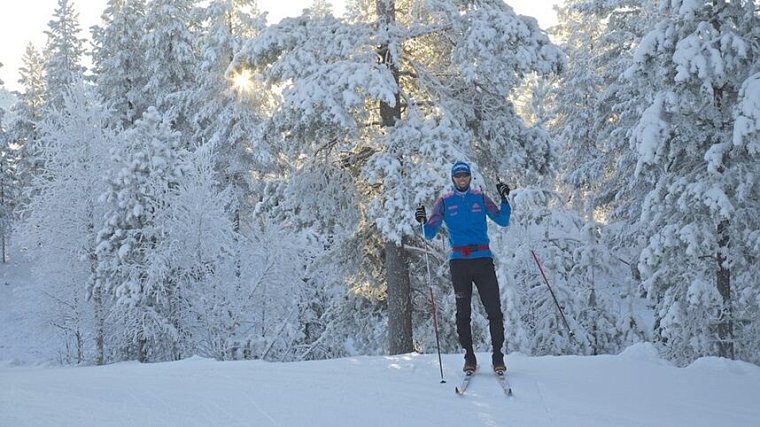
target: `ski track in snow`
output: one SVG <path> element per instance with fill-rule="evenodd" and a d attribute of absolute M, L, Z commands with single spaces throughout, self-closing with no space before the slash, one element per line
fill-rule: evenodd
<path fill-rule="evenodd" d="M 555 423 L 553 418 L 551 412 L 546 404 L 547 398 L 546 400 L 543 384 L 539 381 L 534 381 L 536 392 L 537 390 L 537 396 L 539 397 L 539 401 L 545 412 L 549 421 L 549 425 L 553 426 Z"/>
<path fill-rule="evenodd" d="M 457 396 L 452 389 L 461 379 L 461 355 L 443 355 L 446 384 L 441 384 L 436 355 L 414 355 L 359 357 L 321 361 L 278 363 L 258 361 L 219 362 L 196 357 L 176 362 L 145 364 L 131 362 L 95 367 L 12 366 L 0 362 L 0 426 L 24 427 L 29 426 L 255 426 L 259 427 L 342 426 L 360 427 L 447 426 L 578 426 L 591 427 L 756 426 L 760 415 L 756 397 L 760 394 L 760 366 L 715 358 L 702 358 L 687 368 L 677 368 L 653 356 L 649 344 L 639 344 L 643 349 L 627 351 L 617 356 L 564 356 L 528 357 L 518 354 L 507 355 L 508 377 L 515 394 L 507 398 L 490 370 L 477 373 L 464 396 Z"/>

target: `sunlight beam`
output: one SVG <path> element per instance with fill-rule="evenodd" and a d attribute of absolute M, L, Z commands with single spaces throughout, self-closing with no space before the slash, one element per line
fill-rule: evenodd
<path fill-rule="evenodd" d="M 250 70 L 246 69 L 242 69 L 242 70 L 233 74 L 232 81 L 233 88 L 239 92 L 244 93 L 250 92 L 253 86 L 252 78 L 252 74 Z"/>

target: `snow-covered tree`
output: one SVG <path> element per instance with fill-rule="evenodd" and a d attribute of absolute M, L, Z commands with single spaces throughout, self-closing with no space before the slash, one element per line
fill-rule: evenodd
<path fill-rule="evenodd" d="M 140 42 L 143 35 L 143 27 L 146 4 L 145 0 L 109 0 L 102 16 L 102 26 L 92 27 L 93 41 L 93 71 L 98 92 L 108 104 L 116 118 L 116 122 L 125 126 L 133 124 L 136 118 L 141 116 L 146 107 L 145 100 L 141 99 L 142 91 L 146 84 L 148 72 Z"/>
<path fill-rule="evenodd" d="M 110 315 L 112 321 L 119 324 L 120 337 L 114 337 L 118 346 L 116 358 L 135 357 L 142 361 L 176 358 L 181 356 L 181 312 L 183 297 L 180 293 L 178 272 L 172 262 L 173 243 L 168 238 L 173 220 L 171 202 L 175 197 L 186 166 L 179 133 L 171 129 L 171 121 L 167 116 L 163 116 L 154 108 L 149 108 L 133 129 L 127 130 L 121 135 L 122 149 L 115 153 L 116 173 L 109 179 L 108 188 L 101 198 L 106 203 L 106 220 L 97 237 L 97 267 L 91 291 L 115 296 L 116 304 Z"/>
<path fill-rule="evenodd" d="M 580 234 L 584 222 L 574 211 L 563 209 L 561 197 L 557 193 L 538 189 L 523 189 L 514 191 L 511 204 L 520 208 L 514 211 L 509 232 L 503 236 L 494 236 L 493 243 L 499 250 L 505 260 L 498 265 L 498 271 L 506 299 L 504 303 L 506 332 L 509 350 L 522 351 L 529 354 L 567 354 L 586 353 L 589 348 L 585 326 L 580 323 L 581 313 L 588 307 L 589 285 L 585 277 L 581 282 L 574 277 L 573 269 L 577 267 L 573 254 L 582 248 Z M 544 282 L 543 273 L 547 276 L 549 286 Z"/>
<path fill-rule="evenodd" d="M 581 13 L 576 2 L 567 2 L 559 11 L 559 25 L 553 29 L 555 36 L 563 40 L 561 47 L 570 59 L 563 73 L 558 77 L 552 101 L 554 119 L 550 128 L 560 144 L 562 180 L 569 187 L 573 208 L 588 219 L 592 218 L 593 210 L 588 201 L 605 172 L 598 159 L 602 154 L 599 146 L 601 140 L 596 133 L 597 128 L 596 123 L 600 113 L 597 106 L 600 93 L 604 88 L 596 58 L 602 50 L 599 40 L 604 30 L 596 15 Z"/>
<path fill-rule="evenodd" d="M 217 161 L 211 146 L 205 146 L 191 154 L 191 163 L 170 203 L 172 213 L 166 225 L 168 231 L 161 252 L 167 254 L 168 262 L 177 273 L 178 288 L 182 291 L 182 324 L 188 337 L 186 351 L 222 359 L 259 359 L 290 360 L 304 358 L 302 346 L 322 338 L 317 332 L 308 342 L 302 329 L 307 327 L 301 321 L 308 316 L 309 304 L 316 304 L 310 297 L 318 292 L 307 293 L 307 269 L 317 250 L 308 232 L 291 232 L 274 223 L 259 225 L 255 222 L 245 237 L 237 228 L 234 212 L 237 201 L 231 186 L 221 187 L 220 182 L 224 175 L 215 170 Z"/>
<path fill-rule="evenodd" d="M 606 28 L 598 42 L 595 64 L 603 81 L 604 88 L 597 100 L 595 125 L 599 151 L 593 166 L 601 171 L 598 175 L 594 193 L 589 201 L 596 218 L 605 222 L 605 243 L 614 256 L 629 266 L 629 274 L 626 280 L 628 290 L 622 292 L 629 304 L 623 309 L 627 320 L 620 320 L 621 329 L 630 340 L 642 335 L 645 322 L 631 309 L 638 306 L 639 294 L 645 293 L 641 289 L 641 276 L 638 266 L 638 259 L 645 242 L 647 230 L 639 225 L 643 202 L 652 184 L 648 180 L 634 179 L 637 160 L 633 131 L 641 117 L 642 103 L 651 98 L 654 91 L 653 82 L 626 75 L 625 70 L 631 65 L 638 42 L 651 27 L 651 21 L 657 17 L 655 4 L 648 1 L 617 0 L 605 2 L 590 1 L 580 6 L 584 14 L 594 14 Z"/>
<path fill-rule="evenodd" d="M 591 0 L 574 0 L 566 2 L 559 10 L 559 25 L 553 29 L 554 35 L 563 41 L 563 47 L 568 56 L 568 66 L 557 83 L 551 103 L 555 117 L 550 123 L 550 131 L 560 139 L 562 145 L 563 181 L 573 189 L 572 200 L 577 210 L 582 208 L 586 217 L 624 223 L 630 227 L 616 227 L 620 234 L 614 250 L 623 252 L 639 246 L 635 240 L 637 227 L 630 226 L 637 220 L 646 186 L 643 182 L 630 179 L 634 172 L 636 161 L 630 134 L 640 115 L 640 100 L 650 94 L 650 82 L 625 78 L 622 73 L 630 65 L 637 40 L 648 31 L 653 5 L 646 1 L 620 0 L 605 1 Z M 624 253 L 629 262 L 637 257 L 636 249 L 634 254 Z"/>
<path fill-rule="evenodd" d="M 659 21 L 641 41 L 627 75 L 652 82 L 655 90 L 634 131 L 637 153 L 637 179 L 652 183 L 642 209 L 641 226 L 651 233 L 639 262 L 645 285 L 656 303 L 658 337 L 671 357 L 683 363 L 703 355 L 717 355 L 733 358 L 744 343 L 736 340 L 736 331 L 744 321 L 737 318 L 737 303 L 747 291 L 756 288 L 756 245 L 747 232 L 756 222 L 748 212 L 757 212 L 756 200 L 746 196 L 757 194 L 757 182 L 746 183 L 746 171 L 756 169 L 757 154 L 734 142 L 734 131 L 742 86 L 756 73 L 760 45 L 756 44 L 759 18 L 753 1 L 667 1 L 660 5 Z"/>
<path fill-rule="evenodd" d="M 577 337 L 589 343 L 593 352 L 618 350 L 619 344 L 637 342 L 647 334 L 644 330 L 648 322 L 643 321 L 638 289 L 640 277 L 635 266 L 641 247 L 642 230 L 637 225 L 641 204 L 648 186 L 643 181 L 632 179 L 636 163 L 630 132 L 637 122 L 642 98 L 652 92 L 650 83 L 628 78 L 622 72 L 630 65 L 637 39 L 644 35 L 653 13 L 651 3 L 627 0 L 600 1 L 594 0 L 575 0 L 566 2 L 558 11 L 560 24 L 552 29 L 554 36 L 560 40 L 569 60 L 566 69 L 557 81 L 548 101 L 553 108 L 549 129 L 560 140 L 561 178 L 566 187 L 571 205 L 586 220 L 585 231 L 598 230 L 603 238 L 592 244 L 587 241 L 588 233 L 581 233 L 582 246 L 576 249 L 574 275 L 581 274 L 579 292 L 587 295 L 578 302 L 587 309 L 579 313 L 586 335 Z M 611 325 L 609 330 L 597 326 L 601 320 Z M 610 334 L 600 341 L 600 334 Z M 592 280 L 598 273 L 601 280 Z M 583 284 L 593 283 L 592 288 Z"/>
<path fill-rule="evenodd" d="M 237 258 L 229 255 L 235 253 L 238 240 L 229 213 L 234 202 L 229 188 L 220 189 L 211 150 L 201 149 L 190 156 L 181 180 L 177 181 L 175 190 L 166 195 L 168 199 L 155 218 L 164 231 L 160 240 L 156 242 L 154 253 L 162 257 L 163 268 L 172 271 L 171 283 L 176 288 L 170 292 L 182 294 L 170 304 L 180 304 L 172 309 L 177 319 L 171 321 L 178 325 L 179 344 L 182 354 L 202 354 L 223 359 L 231 330 L 238 325 L 237 318 L 227 323 L 221 320 L 229 317 L 246 315 L 221 302 L 226 298 L 245 307 L 246 294 L 239 292 L 241 278 L 235 271 Z"/>
<path fill-rule="evenodd" d="M 85 67 L 80 62 L 85 52 L 84 45 L 85 39 L 79 37 L 80 30 L 78 16 L 73 3 L 68 0 L 58 0 L 56 9 L 45 33 L 49 37 L 45 49 L 46 59 L 44 73 L 47 94 L 46 99 L 48 105 L 57 108 L 61 108 L 63 104 L 63 97 L 84 78 Z"/>
<path fill-rule="evenodd" d="M 15 145 L 19 147 L 19 155 L 18 172 L 22 190 L 29 188 L 32 178 L 41 166 L 36 159 L 36 153 L 40 137 L 37 128 L 38 124 L 42 119 L 46 96 L 44 73 L 44 62 L 41 55 L 32 44 L 28 44 L 23 59 L 23 66 L 19 69 L 20 77 L 19 82 L 24 87 L 24 92 L 17 93 L 18 101 L 12 108 L 14 119 L 9 128 L 9 136 Z M 18 205 L 25 205 L 26 197 L 22 194 Z"/>
<path fill-rule="evenodd" d="M 287 151 L 297 158 L 296 171 L 338 171 L 337 166 L 352 176 L 358 204 L 354 209 L 364 217 L 355 232 L 363 246 L 366 279 L 375 286 L 384 286 L 388 291 L 388 316 L 400 316 L 396 326 L 388 330 L 392 352 L 411 351 L 410 306 L 411 289 L 406 269 L 409 259 L 404 246 L 417 232 L 410 214 L 419 202 L 430 201 L 447 179 L 449 165 L 458 159 L 482 159 L 484 173 L 520 167 L 539 174 L 547 169 L 547 135 L 524 126 L 507 98 L 524 75 L 536 72 L 546 74 L 562 66 L 560 54 L 533 20 L 519 18 L 501 1 L 454 2 L 446 1 L 412 2 L 379 0 L 350 2 L 348 19 L 339 20 L 326 13 L 309 11 L 299 18 L 286 19 L 251 40 L 236 57 L 234 68 L 252 67 L 271 84 L 283 85 L 282 100 L 272 121 Z M 345 181 L 328 178 L 320 197 L 344 192 Z"/>
<path fill-rule="evenodd" d="M 265 15 L 261 14 L 252 0 L 219 0 L 211 3 L 202 13 L 203 33 L 197 40 L 199 55 L 197 75 L 199 83 L 193 91 L 193 111 L 192 120 L 195 131 L 194 136 L 198 145 L 211 145 L 216 152 L 217 169 L 221 175 L 221 184 L 229 185 L 236 199 L 235 225 L 239 231 L 242 217 L 246 217 L 253 211 L 251 194 L 256 192 L 254 183 L 266 172 L 267 165 L 272 162 L 270 149 L 265 145 L 262 130 L 264 118 L 272 109 L 272 92 L 263 87 L 250 70 L 245 69 L 227 74 L 227 70 L 236 52 L 241 48 L 244 41 L 258 34 L 265 25 Z"/>
<path fill-rule="evenodd" d="M 12 143 L 11 135 L 7 128 L 4 118 L 5 114 L 5 110 L 0 107 L 0 248 L 2 263 L 7 263 L 7 244 L 13 221 L 14 211 L 20 191 L 20 184 L 17 171 L 18 155 L 18 149 Z M 0 79 L 0 90 L 3 90 L 3 81 Z"/>
<path fill-rule="evenodd" d="M 737 207 L 731 219 L 735 236 L 730 244 L 733 249 L 729 264 L 731 268 L 732 293 L 734 301 L 735 335 L 737 344 L 735 348 L 737 358 L 758 363 L 757 355 L 760 354 L 760 323 L 756 315 L 760 310 L 760 288 L 757 284 L 757 279 L 760 248 L 760 227 L 756 213 L 760 210 L 760 177 L 755 173 L 760 157 L 760 68 L 756 49 L 752 75 L 745 80 L 741 87 L 733 114 L 734 119 L 731 142 L 725 144 L 713 154 L 720 154 L 720 160 L 716 157 L 710 156 L 710 167 L 724 168 L 728 185 L 734 189 L 732 204 Z M 754 28 L 753 33 L 756 40 L 760 34 L 760 29 Z"/>
<path fill-rule="evenodd" d="M 95 237 L 102 224 L 103 210 L 96 199 L 106 188 L 102 178 L 103 166 L 108 167 L 109 151 L 114 145 L 114 134 L 108 129 L 108 112 L 80 82 L 63 99 L 62 109 L 49 108 L 45 120 L 39 123 L 40 141 L 38 154 L 45 167 L 34 176 L 29 189 L 30 196 L 18 235 L 20 244 L 35 263 L 34 273 L 38 284 L 38 292 L 45 296 L 39 309 L 50 322 L 60 329 L 66 343 L 70 338 L 76 340 L 76 361 L 80 363 L 93 356 L 85 351 L 93 348 L 90 337 L 102 336 L 102 330 L 95 330 L 93 307 L 85 302 L 88 281 L 95 268 Z"/>
<path fill-rule="evenodd" d="M 570 270 L 569 279 L 576 289 L 577 299 L 582 307 L 578 314 L 578 321 L 585 335 L 575 337 L 586 342 L 589 353 L 594 355 L 601 354 L 615 353 L 621 349 L 621 338 L 624 332 L 617 329 L 620 323 L 616 316 L 617 311 L 611 298 L 619 294 L 613 286 L 617 271 L 612 269 L 619 264 L 614 261 L 609 251 L 604 245 L 601 236 L 601 227 L 594 223 L 586 223 L 579 234 L 580 240 L 573 254 L 573 263 Z"/>
<path fill-rule="evenodd" d="M 186 137 L 191 137 L 192 131 L 188 120 L 194 107 L 191 102 L 190 92 L 196 87 L 197 81 L 195 74 L 196 59 L 194 48 L 196 24 L 193 18 L 193 10 L 196 0 L 152 0 L 147 5 L 142 29 L 143 33 L 140 44 L 140 49 L 143 53 L 143 60 L 146 68 L 142 70 L 145 86 L 141 88 L 138 97 L 142 104 L 137 110 L 141 111 L 150 106 L 171 117 L 175 127 Z M 186 145 L 191 141 L 185 140 Z"/>

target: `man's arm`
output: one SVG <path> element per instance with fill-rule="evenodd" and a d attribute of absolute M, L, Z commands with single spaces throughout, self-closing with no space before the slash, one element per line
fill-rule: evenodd
<path fill-rule="evenodd" d="M 506 198 L 502 199 L 501 206 L 497 206 L 487 195 L 483 194 L 486 211 L 489 218 L 497 224 L 503 227 L 508 227 L 511 214 L 511 207 Z"/>
<path fill-rule="evenodd" d="M 432 209 L 431 216 L 423 226 L 425 237 L 429 240 L 433 239 L 442 226 L 443 218 L 443 202 L 442 197 L 438 197 L 435 202 Z"/>

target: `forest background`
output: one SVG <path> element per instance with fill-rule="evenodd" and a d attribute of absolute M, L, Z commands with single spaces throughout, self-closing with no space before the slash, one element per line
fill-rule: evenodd
<path fill-rule="evenodd" d="M 92 47 L 84 44 L 72 1 L 59 0 L 43 51 L 28 47 L 21 72 L 23 89 L 0 119 L 0 229 L 3 262 L 29 266 L 30 281 L 11 285 L 14 343 L 36 351 L 23 356 L 72 364 L 175 360 L 195 355 L 220 359 L 310 360 L 346 356 L 436 351 L 435 310 L 443 352 L 457 353 L 453 296 L 449 288 L 446 238 L 424 242 L 412 215 L 416 206 L 430 203 L 448 187 L 450 164 L 459 159 L 474 164 L 474 184 L 493 196 L 497 178 L 511 184 L 512 226 L 491 231 L 507 331 L 507 351 L 531 355 L 616 353 L 634 343 L 651 340 L 664 356 L 682 365 L 709 354 L 760 363 L 759 205 L 760 105 L 760 9 L 755 1 L 687 0 L 568 0 L 558 11 L 559 24 L 545 32 L 532 17 L 519 16 L 501 0 L 349 0 L 344 16 L 334 17 L 328 1 L 318 0 L 300 16 L 269 25 L 252 0 L 109 0 L 101 25 L 92 28 Z M 487 350 L 487 320 L 477 303 L 473 323 L 478 351 Z M 540 261 L 565 318 L 560 313 L 535 261 Z M 92 55 L 92 69 L 82 66 L 84 55 Z"/>

